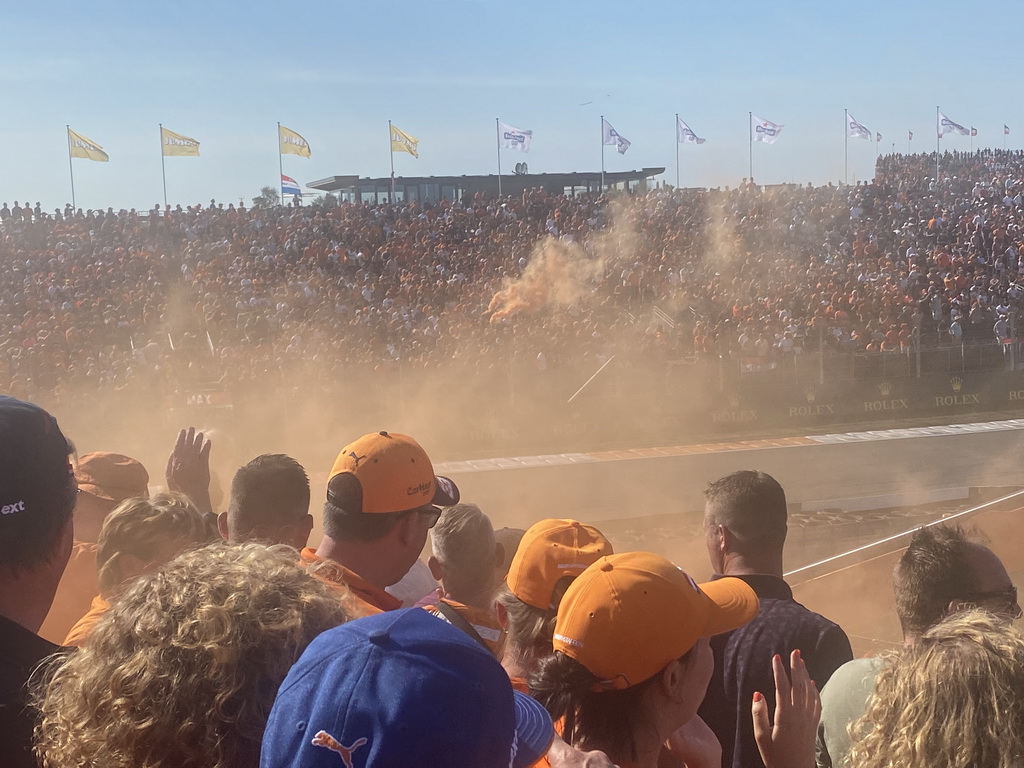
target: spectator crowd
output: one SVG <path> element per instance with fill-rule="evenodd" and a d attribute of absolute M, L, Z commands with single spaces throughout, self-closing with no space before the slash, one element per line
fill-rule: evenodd
<path fill-rule="evenodd" d="M 871 185 L 658 191 L 635 196 L 553 196 L 537 190 L 517 198 L 397 205 L 205 206 L 137 212 L 44 211 L 16 203 L 0 209 L 0 480 L 0 759 L 4 767 L 333 768 L 589 766 L 727 768 L 1018 766 L 1024 754 L 1024 643 L 1016 588 L 999 558 L 971 532 L 947 523 L 910 534 L 895 567 L 892 590 L 905 643 L 878 657 L 856 659 L 843 627 L 796 602 L 782 569 L 788 526 L 786 491 L 766 473 L 745 469 L 707 480 L 703 532 L 713 579 L 700 585 L 686 573 L 700 565 L 614 547 L 597 527 L 575 519 L 543 519 L 526 530 L 497 529 L 411 436 L 385 430 L 342 441 L 324 488 L 312 488 L 305 468 L 284 454 L 263 454 L 236 468 L 226 501 L 211 493 L 211 440 L 190 427 L 171 448 L 160 488 L 142 462 L 115 450 L 79 455 L 54 416 L 71 410 L 68 393 L 141 387 L 155 395 L 215 380 L 229 388 L 279 376 L 299 361 L 319 363 L 327 376 L 386 367 L 491 366 L 524 355 L 542 370 L 582 356 L 757 357 L 795 354 L 814 345 L 882 353 L 923 345 L 1005 340 L 1013 331 L 1024 209 L 1024 154 L 989 151 L 941 156 L 937 179 L 934 156 L 883 156 Z M 654 305 L 667 320 L 644 321 Z"/>
<path fill-rule="evenodd" d="M 265 208 L 217 204 L 133 211 L 41 210 L 39 204 L 0 205 L 0 384 L 5 392 L 59 402 L 69 390 L 119 390 L 133 385 L 146 392 L 176 392 L 213 380 L 230 389 L 278 379 L 301 359 L 325 377 L 403 365 L 422 370 L 457 364 L 491 368 L 521 357 L 542 371 L 572 361 L 626 354 L 666 360 L 787 356 L 818 348 L 866 352 L 907 350 L 915 346 L 1003 341 L 1016 334 L 1014 321 L 1024 222 L 1024 155 L 1015 150 L 943 154 L 936 180 L 934 155 L 890 155 L 879 158 L 874 181 L 853 186 L 760 187 L 746 180 L 735 190 L 655 190 L 631 196 L 582 195 L 574 198 L 533 189 L 518 197 L 373 205 L 322 201 L 314 205 Z M 558 269 L 534 282 L 529 301 L 495 307 L 495 296 L 522 281 L 546 243 L 560 244 Z M 556 296 L 556 283 L 578 282 L 568 299 Z"/>
<path fill-rule="evenodd" d="M 182 430 L 166 462 L 164 491 L 150 495 L 150 473 L 132 457 L 109 452 L 78 455 L 53 416 L 35 404 L 0 395 L 0 755 L 10 768 L 129 766 L 152 768 L 396 768 L 409 765 L 508 768 L 537 766 L 744 768 L 1016 766 L 1024 753 L 1024 635 L 1012 622 L 1021 615 L 1017 591 L 1000 559 L 968 530 L 946 522 L 914 531 L 896 563 L 892 587 L 905 645 L 877 657 L 856 659 L 842 627 L 795 601 L 782 567 L 788 527 L 786 492 L 770 474 L 738 470 L 708 484 L 702 531 L 714 577 L 699 585 L 678 564 L 646 551 L 616 551 L 600 529 L 575 519 L 542 519 L 526 530 L 500 529 L 447 478 L 436 475 L 427 452 L 411 436 L 381 430 L 342 445 L 316 504 L 305 469 L 285 454 L 259 455 L 237 470 L 223 511 L 210 502 L 210 442 L 202 432 Z M 323 536 L 310 542 L 318 516 Z"/>

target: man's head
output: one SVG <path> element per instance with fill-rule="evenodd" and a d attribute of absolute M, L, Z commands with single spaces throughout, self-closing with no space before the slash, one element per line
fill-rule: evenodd
<path fill-rule="evenodd" d="M 717 573 L 727 573 L 731 564 L 741 561 L 748 566 L 770 572 L 781 568 L 781 558 L 787 532 L 787 504 L 784 490 L 776 480 L 766 473 L 750 470 L 740 470 L 711 483 L 705 491 L 706 500 L 704 524 L 709 555 L 713 567 Z"/>
<path fill-rule="evenodd" d="M 496 584 L 495 577 L 498 555 L 493 528 L 490 520 L 476 505 L 463 503 L 445 509 L 430 534 L 433 553 L 428 562 L 433 577 L 441 583 L 447 595 L 457 601 L 468 604 L 482 603 L 490 609 L 489 599 Z"/>
<path fill-rule="evenodd" d="M 972 539 L 962 527 L 955 525 L 940 525 L 920 529 L 914 533 L 909 545 L 897 564 L 894 573 L 894 592 L 897 612 L 906 640 L 912 641 L 947 616 L 972 605 L 1014 618 L 1020 614 L 1015 588 L 999 558 L 990 549 Z"/>
<path fill-rule="evenodd" d="M 34 623 L 38 612 L 38 627 L 45 615 L 71 552 L 72 540 L 72 513 L 77 493 L 77 487 L 69 459 L 72 448 L 52 416 L 38 406 L 0 395 L 0 589 L 12 603 L 22 599 L 34 601 L 25 623 Z M 13 585 L 25 578 L 31 578 L 39 584 L 39 592 L 23 590 Z M 8 613 L 19 613 L 4 600 L 3 610 Z"/>
<path fill-rule="evenodd" d="M 260 455 L 239 469 L 232 480 L 230 501 L 227 510 L 218 517 L 218 527 L 223 538 L 233 543 L 249 540 L 258 540 L 274 544 L 286 544 L 299 549 L 305 547 L 313 525 L 313 517 L 309 514 L 310 494 L 309 479 L 303 467 L 294 459 L 282 454 Z"/>
<path fill-rule="evenodd" d="M 81 541 L 96 542 L 104 520 L 117 505 L 129 498 L 147 498 L 149 476 L 143 465 L 135 459 L 121 454 L 106 452 L 91 452 L 80 457 L 75 466 L 75 474 L 80 492 L 75 507 L 75 538 Z"/>
<path fill-rule="evenodd" d="M 395 433 L 381 432 L 365 435 L 342 449 L 331 470 L 324 510 L 324 532 L 326 537 L 351 546 L 373 546 L 388 562 L 380 563 L 388 573 L 389 585 L 398 582 L 417 559 L 425 544 L 428 530 L 435 524 L 441 512 L 439 507 L 456 505 L 459 500 L 459 491 L 451 479 L 435 476 L 429 457 L 416 441 L 407 436 Z"/>

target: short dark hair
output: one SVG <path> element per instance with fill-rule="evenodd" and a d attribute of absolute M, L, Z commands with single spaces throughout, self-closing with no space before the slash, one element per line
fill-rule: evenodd
<path fill-rule="evenodd" d="M 893 581 L 896 610 L 904 635 L 918 636 L 937 623 L 945 616 L 950 601 L 976 590 L 976 581 L 971 559 L 972 554 L 979 545 L 964 528 L 954 523 L 921 528 L 915 531 L 907 548 L 895 567 Z"/>
<path fill-rule="evenodd" d="M 781 547 L 785 541 L 787 530 L 787 505 L 785 493 L 781 485 L 771 476 L 763 472 L 752 470 L 740 470 L 712 482 L 705 491 L 706 503 L 706 515 L 713 524 L 725 527 L 737 538 L 741 546 L 772 544 Z"/>
<path fill-rule="evenodd" d="M 328 500 L 324 505 L 323 520 L 324 534 L 337 541 L 376 541 L 386 536 L 400 519 L 407 516 L 411 511 L 380 513 L 362 513 L 362 487 L 358 479 L 348 473 L 341 473 L 331 478 L 328 485 L 328 498 L 344 498 L 350 500 L 352 509 L 344 508 Z"/>
<path fill-rule="evenodd" d="M 229 526 L 233 528 L 249 529 L 261 525 L 282 525 L 294 522 L 308 514 L 310 501 L 310 482 L 304 469 L 294 458 L 281 454 L 265 454 L 257 457 L 239 469 L 232 480 L 228 513 Z"/>

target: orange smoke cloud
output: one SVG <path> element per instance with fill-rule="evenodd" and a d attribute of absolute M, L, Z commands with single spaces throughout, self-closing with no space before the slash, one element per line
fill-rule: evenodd
<path fill-rule="evenodd" d="M 592 293 L 594 283 L 602 277 L 604 269 L 603 259 L 592 258 L 575 242 L 559 240 L 549 237 L 540 242 L 534 249 L 522 275 L 517 279 L 507 279 L 501 289 L 496 292 L 489 303 L 490 322 L 494 323 L 518 314 L 533 313 L 546 309 L 567 307 Z"/>

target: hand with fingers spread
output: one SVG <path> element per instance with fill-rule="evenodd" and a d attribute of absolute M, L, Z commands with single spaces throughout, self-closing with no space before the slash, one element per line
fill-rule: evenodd
<path fill-rule="evenodd" d="M 166 467 L 166 482 L 169 490 L 183 493 L 188 496 L 201 512 L 213 513 L 209 490 L 211 477 L 210 470 L 210 451 L 213 443 L 201 432 L 197 432 L 194 427 L 180 430 Z"/>
<path fill-rule="evenodd" d="M 759 751 L 766 768 L 810 768 L 815 765 L 815 744 L 816 730 L 821 711 L 820 699 L 815 684 L 811 681 L 799 650 L 793 650 L 790 659 L 791 676 L 787 676 L 783 661 L 779 655 L 774 656 L 772 661 L 776 692 L 776 706 L 773 723 L 769 723 L 768 704 L 760 692 L 754 692 L 752 706 L 754 734 Z"/>

